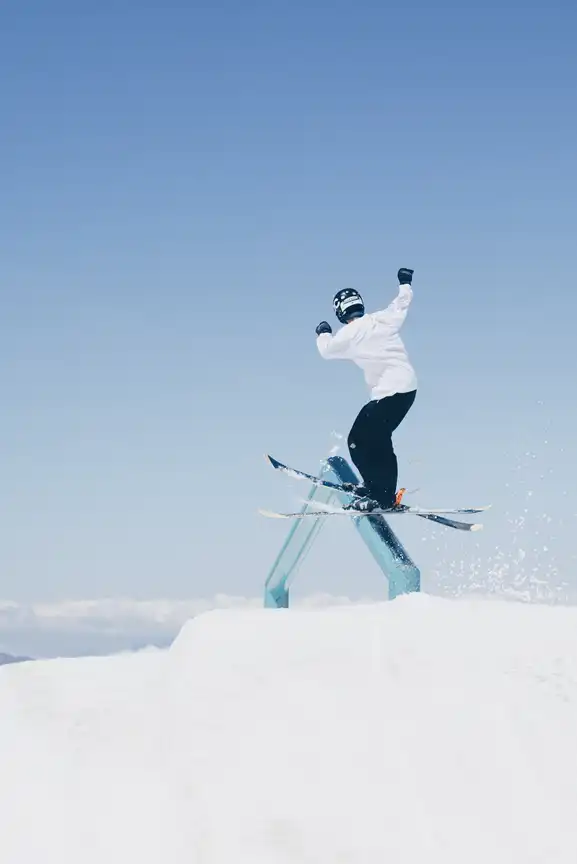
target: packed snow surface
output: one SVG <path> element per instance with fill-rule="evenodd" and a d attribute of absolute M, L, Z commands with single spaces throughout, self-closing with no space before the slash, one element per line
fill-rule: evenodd
<path fill-rule="evenodd" d="M 0 668 L 0 859 L 3 864 L 35 864 L 42 861 L 81 864 L 182 864 L 426 864 L 574 864 L 577 860 L 577 609 L 482 600 L 454 601 L 415 595 L 376 605 L 320 609 L 219 611 L 203 614 L 186 625 L 170 649 L 111 657 L 33 662 Z"/>

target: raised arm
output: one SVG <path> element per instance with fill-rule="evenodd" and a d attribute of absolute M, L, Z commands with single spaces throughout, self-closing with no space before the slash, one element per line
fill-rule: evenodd
<path fill-rule="evenodd" d="M 405 320 L 410 305 L 413 298 L 413 293 L 411 285 L 412 277 L 414 271 L 407 268 L 401 268 L 398 272 L 398 277 L 400 284 L 397 296 L 389 305 L 386 309 L 373 313 L 373 317 L 380 322 L 389 325 L 395 329 L 400 329 Z"/>

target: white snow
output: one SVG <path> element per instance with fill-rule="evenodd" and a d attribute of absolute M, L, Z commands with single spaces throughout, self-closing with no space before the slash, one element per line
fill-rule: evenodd
<path fill-rule="evenodd" d="M 188 622 L 170 649 L 102 658 L 45 661 L 0 668 L 0 861 L 4 864 L 97 864 L 290 864 L 576 864 L 577 852 L 577 608 L 529 605 L 493 600 L 448 600 L 415 595 L 384 604 L 319 609 L 214 611 Z"/>

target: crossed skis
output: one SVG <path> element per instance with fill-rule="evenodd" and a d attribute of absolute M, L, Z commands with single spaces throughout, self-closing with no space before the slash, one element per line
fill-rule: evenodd
<path fill-rule="evenodd" d="M 414 515 L 458 530 L 471 531 L 479 531 L 483 526 L 479 523 L 471 523 L 448 518 L 445 514 L 475 514 L 488 510 L 491 505 L 478 507 L 431 509 L 401 505 L 390 509 L 375 509 L 371 511 L 361 512 L 353 509 L 349 510 L 309 509 L 303 512 L 283 513 L 261 509 L 260 514 L 272 518 L 301 518 L 313 516 L 346 516 L 357 518 L 406 514 Z M 266 459 L 272 467 L 295 479 L 305 480 L 315 485 L 320 486 L 349 494 L 358 498 L 357 485 L 350 483 L 341 484 L 326 480 L 291 467 L 284 464 L 267 454 Z"/>

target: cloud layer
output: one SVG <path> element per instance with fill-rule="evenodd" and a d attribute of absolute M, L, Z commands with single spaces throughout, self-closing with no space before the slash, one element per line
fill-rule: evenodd
<path fill-rule="evenodd" d="M 0 600 L 0 651 L 37 657 L 72 656 L 91 654 L 103 654 L 152 646 L 162 647 L 170 644 L 186 621 L 206 611 L 222 608 L 262 607 L 262 599 L 218 594 L 210 598 L 137 600 L 129 598 L 74 600 L 46 603 L 24 604 Z M 319 606 L 358 602 L 374 602 L 367 598 L 362 601 L 352 601 L 346 597 L 316 594 L 294 600 L 294 605 Z"/>

